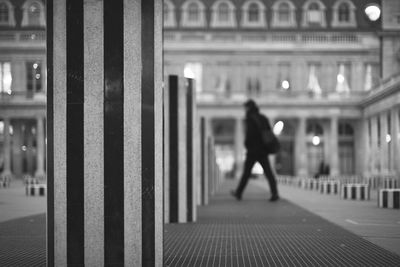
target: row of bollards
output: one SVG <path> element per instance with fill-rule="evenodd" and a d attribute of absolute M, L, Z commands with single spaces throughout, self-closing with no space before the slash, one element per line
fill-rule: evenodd
<path fill-rule="evenodd" d="M 288 185 L 296 186 L 308 190 L 316 190 L 323 194 L 331 194 L 336 195 L 340 194 L 341 199 L 360 200 L 371 200 L 371 189 L 378 190 L 378 206 L 384 208 L 393 208 L 398 209 L 400 205 L 399 200 L 400 189 L 399 187 L 400 183 L 399 178 L 387 176 L 372 176 L 368 177 L 354 176 L 322 176 L 317 179 L 312 177 L 277 176 L 278 183 Z"/>
<path fill-rule="evenodd" d="M 209 196 L 215 194 L 221 178 L 220 172 L 216 160 L 216 155 L 214 141 L 205 127 L 205 123 L 203 118 L 199 119 L 197 115 L 196 103 L 195 99 L 196 95 L 195 86 L 193 80 L 181 78 L 177 76 L 171 75 L 165 79 L 163 102 L 163 119 L 164 151 L 163 155 L 164 177 L 164 221 L 167 223 L 177 223 L 194 222 L 197 218 L 197 206 L 209 204 Z"/>

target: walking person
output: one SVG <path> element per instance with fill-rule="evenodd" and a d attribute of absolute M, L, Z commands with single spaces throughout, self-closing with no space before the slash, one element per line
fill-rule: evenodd
<path fill-rule="evenodd" d="M 262 130 L 268 131 L 272 131 L 269 121 L 267 117 L 259 113 L 259 110 L 256 104 L 253 100 L 248 100 L 244 105 L 246 112 L 246 117 L 245 121 L 246 125 L 245 146 L 247 151 L 243 172 L 237 189 L 230 192 L 237 200 L 241 200 L 243 192 L 251 175 L 252 168 L 256 162 L 259 162 L 269 183 L 271 194 L 270 201 L 277 201 L 279 197 L 275 176 L 271 168 L 268 156 L 269 153 L 267 148 L 263 145 L 263 141 Z"/>

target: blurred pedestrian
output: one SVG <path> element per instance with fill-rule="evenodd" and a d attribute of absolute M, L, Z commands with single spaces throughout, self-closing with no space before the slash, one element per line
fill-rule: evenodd
<path fill-rule="evenodd" d="M 257 104 L 252 100 L 248 100 L 244 105 L 246 112 L 246 117 L 245 121 L 246 125 L 245 146 L 247 151 L 243 173 L 239 183 L 237 189 L 230 192 L 237 200 L 241 200 L 243 192 L 251 175 L 252 168 L 256 162 L 259 162 L 269 183 L 271 194 L 270 201 L 277 201 L 279 197 L 276 180 L 268 159 L 269 149 L 263 145 L 263 137 L 262 130 L 269 131 L 272 135 L 272 129 L 270 124 L 268 118 L 260 113 Z"/>

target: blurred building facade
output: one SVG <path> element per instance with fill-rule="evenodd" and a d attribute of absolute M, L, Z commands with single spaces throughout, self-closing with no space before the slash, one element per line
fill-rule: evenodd
<path fill-rule="evenodd" d="M 19 178 L 27 174 L 41 178 L 45 177 L 45 160 L 46 88 L 46 61 L 45 2 L 38 0 L 0 0 L 0 152 L 0 174 L 9 175 Z"/>
<path fill-rule="evenodd" d="M 243 145 L 244 131 L 242 103 L 249 98 L 254 98 L 273 123 L 282 121 L 284 126 L 280 136 L 282 150 L 274 159 L 278 174 L 313 175 L 322 161 L 329 165 L 331 174 L 350 174 L 399 173 L 399 96 L 400 48 L 400 1 L 393 0 L 188 0 L 164 0 L 164 74 L 186 75 L 196 79 L 200 115 L 206 118 L 218 145 L 222 167 L 228 170 L 235 166 L 238 171 L 245 152 Z M 45 176 L 46 120 L 46 61 L 45 2 L 41 0 L 0 0 L 0 174 L 21 177 L 25 174 L 40 177 Z M 372 3 L 382 8 L 383 17 L 375 21 L 369 20 L 363 10 Z"/>
<path fill-rule="evenodd" d="M 277 173 L 292 175 L 314 175 L 322 161 L 329 166 L 331 175 L 344 174 L 388 174 L 398 172 L 399 152 L 398 126 L 399 122 L 399 78 L 395 75 L 400 72 L 400 6 L 397 0 L 218 0 L 164 0 L 164 74 L 178 74 L 196 78 L 200 115 L 206 117 L 218 145 L 222 167 L 228 170 L 234 165 L 237 170 L 243 160 L 244 152 L 243 142 L 244 114 L 242 103 L 248 98 L 253 98 L 273 123 L 282 121 L 284 126 L 280 136 L 282 151 L 274 157 Z M 382 17 L 375 20 L 379 15 L 375 7 L 384 12 Z M 396 80 L 398 85 L 389 87 Z M 369 16 L 364 12 L 367 7 Z"/>

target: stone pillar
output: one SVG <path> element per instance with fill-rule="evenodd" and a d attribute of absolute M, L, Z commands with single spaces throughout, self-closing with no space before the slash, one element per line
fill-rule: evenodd
<path fill-rule="evenodd" d="M 244 122 L 242 117 L 238 117 L 237 119 L 236 117 L 235 128 L 235 138 L 234 142 L 235 150 L 235 171 L 234 176 L 235 174 L 235 179 L 239 179 L 241 175 L 243 168 L 244 159 L 243 157 L 245 148 L 244 147 Z"/>
<path fill-rule="evenodd" d="M 330 175 L 334 176 L 339 174 L 340 172 L 339 165 L 339 161 L 338 140 L 338 118 L 336 117 L 331 117 L 330 124 L 330 145 L 329 143 L 330 151 L 330 157 L 329 161 L 330 167 Z"/>
<path fill-rule="evenodd" d="M 6 118 L 3 119 L 4 127 L 4 163 L 2 175 L 5 176 L 11 175 L 11 147 L 10 128 L 10 119 L 6 117 Z"/>
<path fill-rule="evenodd" d="M 162 1 L 136 0 L 101 1 L 93 0 L 79 1 L 71 0 L 47 1 L 47 53 L 48 75 L 47 107 L 48 121 L 48 152 L 47 265 L 55 266 L 163 266 L 163 206 L 162 137 Z"/>
<path fill-rule="evenodd" d="M 389 133 L 388 128 L 388 121 L 387 112 L 382 112 L 380 115 L 380 132 L 381 130 L 380 137 L 380 142 L 381 146 L 380 153 L 380 161 L 381 171 L 379 171 L 383 174 L 388 174 L 389 170 L 389 161 L 388 148 L 388 144 L 386 138 L 387 134 Z"/>
<path fill-rule="evenodd" d="M 399 115 L 400 111 L 399 107 L 394 107 L 396 108 L 392 108 L 391 113 L 391 144 L 390 142 L 391 148 L 391 165 L 393 169 L 399 176 L 400 172 L 400 164 L 398 164 L 400 161 L 400 134 Z"/>
<path fill-rule="evenodd" d="M 14 120 L 12 124 L 13 128 L 12 147 L 12 166 L 13 174 L 18 177 L 21 177 L 23 173 L 23 169 L 22 171 L 23 166 L 22 162 L 23 160 L 22 147 L 23 135 L 22 122 L 17 120 Z"/>
<path fill-rule="evenodd" d="M 45 147 L 44 140 L 45 142 L 44 129 L 44 125 L 42 116 L 37 118 L 36 141 L 37 147 L 36 152 L 37 150 L 36 161 L 36 168 L 35 177 L 40 179 L 44 179 L 45 177 L 44 164 L 44 156 L 45 158 L 44 151 Z"/>
<path fill-rule="evenodd" d="M 297 128 L 296 137 L 295 156 L 296 164 L 295 162 L 296 170 L 296 175 L 300 176 L 304 176 L 308 174 L 307 161 L 307 150 L 306 129 L 306 118 L 300 116 Z"/>
<path fill-rule="evenodd" d="M 32 129 L 33 125 L 29 122 L 25 124 L 26 130 L 26 144 L 25 142 L 26 148 L 25 152 L 26 168 L 25 173 L 27 173 L 30 175 L 34 175 L 35 173 L 36 168 L 34 168 L 34 160 L 35 162 L 37 158 L 36 151 L 37 151 L 34 147 L 34 140 L 36 136 L 32 134 Z"/>
<path fill-rule="evenodd" d="M 187 120 L 186 104 L 187 98 L 187 93 L 184 85 L 185 79 L 179 79 L 178 76 L 169 76 L 168 88 L 165 89 L 168 96 L 169 108 L 168 112 L 169 118 L 169 146 L 167 149 L 169 152 L 169 203 L 169 213 L 170 215 L 169 222 L 178 222 L 182 223 L 187 222 L 187 179 L 188 175 L 187 170 L 187 126 L 186 128 Z"/>
<path fill-rule="evenodd" d="M 209 160 L 207 150 L 208 152 L 208 137 L 207 132 L 209 131 L 205 128 L 208 126 L 207 122 L 207 118 L 201 116 L 200 121 L 200 148 L 201 176 L 200 188 L 201 200 L 201 205 L 207 205 L 209 201 L 209 195 L 208 191 L 209 187 L 208 182 L 209 184 L 209 174 L 208 170 L 209 166 Z"/>
<path fill-rule="evenodd" d="M 371 142 L 369 134 L 368 119 L 369 118 L 364 118 L 361 123 L 362 123 L 361 137 L 363 138 L 361 145 L 361 151 L 356 151 L 357 158 L 361 159 L 362 161 L 360 171 L 361 172 L 363 176 L 369 176 L 369 175 L 371 171 L 371 149 L 370 144 Z"/>
<path fill-rule="evenodd" d="M 373 116 L 370 118 L 371 126 L 371 154 L 370 152 L 371 158 L 370 160 L 371 164 L 371 171 L 374 175 L 375 174 L 378 172 L 378 168 L 379 164 L 378 159 L 377 161 L 379 155 L 378 146 L 378 133 L 377 120 L 377 116 Z"/>
<path fill-rule="evenodd" d="M 197 179 L 198 181 L 196 165 L 197 161 L 197 152 L 195 146 L 197 136 L 197 132 L 195 130 L 195 126 L 197 123 L 195 122 L 196 114 L 195 100 L 196 94 L 195 81 L 192 79 L 186 79 L 185 83 L 186 97 L 186 136 L 187 143 L 186 141 L 187 158 L 186 162 L 187 176 L 187 190 L 186 188 L 187 196 L 187 222 L 195 222 L 197 218 Z"/>

